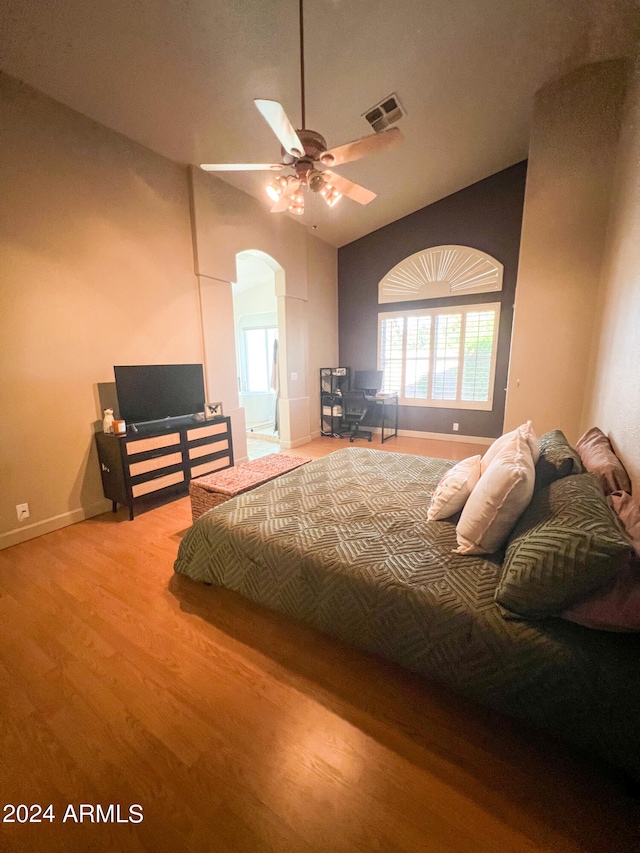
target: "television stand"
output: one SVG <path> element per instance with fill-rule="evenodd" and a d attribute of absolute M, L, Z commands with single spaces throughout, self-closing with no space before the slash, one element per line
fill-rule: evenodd
<path fill-rule="evenodd" d="M 155 496 L 164 498 L 186 494 L 191 479 L 234 465 L 230 417 L 221 417 L 210 421 L 195 421 L 189 417 L 187 424 L 157 422 L 142 431 L 129 432 L 123 435 L 96 433 L 95 437 L 102 480 L 104 496 L 112 502 L 113 512 L 117 510 L 118 504 L 129 507 L 129 520 L 134 519 L 134 506 L 144 498 Z"/>

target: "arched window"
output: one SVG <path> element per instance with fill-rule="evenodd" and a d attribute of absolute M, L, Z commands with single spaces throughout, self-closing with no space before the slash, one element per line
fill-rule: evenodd
<path fill-rule="evenodd" d="M 492 410 L 500 312 L 500 302 L 463 304 L 456 299 L 446 306 L 379 313 L 378 323 L 378 368 L 383 371 L 383 393 L 397 392 L 402 405 Z M 379 302 L 404 302 L 498 291 L 502 289 L 503 266 L 500 262 L 475 249 L 459 246 L 438 246 L 412 255 L 395 266 L 379 283 Z"/>
<path fill-rule="evenodd" d="M 422 250 L 404 259 L 394 267 L 379 283 L 379 303 L 401 302 L 498 291 L 502 290 L 503 265 L 494 258 L 479 250 L 467 246 L 447 245 Z"/>

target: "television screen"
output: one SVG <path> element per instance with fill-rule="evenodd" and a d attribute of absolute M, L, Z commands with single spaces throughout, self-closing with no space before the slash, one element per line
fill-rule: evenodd
<path fill-rule="evenodd" d="M 203 368 L 201 364 L 176 364 L 172 365 L 144 365 L 114 366 L 114 370 L 120 417 L 129 424 L 134 424 L 190 415 L 204 411 L 205 398 Z"/>
<path fill-rule="evenodd" d="M 382 387 L 383 377 L 383 371 L 368 370 L 370 371 L 356 371 L 354 378 L 354 390 L 361 390 L 368 391 L 372 393 L 376 393 L 380 391 Z"/>

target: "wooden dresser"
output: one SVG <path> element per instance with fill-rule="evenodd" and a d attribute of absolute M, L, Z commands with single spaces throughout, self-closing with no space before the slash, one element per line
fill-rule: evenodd
<path fill-rule="evenodd" d="M 99 432 L 95 436 L 105 498 L 111 500 L 114 513 L 119 504 L 128 506 L 130 521 L 134 516 L 134 505 L 141 499 L 152 495 L 165 498 L 172 495 L 178 496 L 187 493 L 191 479 L 234 465 L 230 418 L 223 417 L 215 420 L 173 427 L 163 427 L 119 436 Z"/>

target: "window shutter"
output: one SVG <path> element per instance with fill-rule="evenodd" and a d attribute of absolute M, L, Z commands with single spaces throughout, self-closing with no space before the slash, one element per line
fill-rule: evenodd
<path fill-rule="evenodd" d="M 495 311 L 468 311 L 466 317 L 463 364 L 462 389 L 461 400 L 466 401 L 490 401 L 490 384 L 493 355 L 496 315 Z"/>
<path fill-rule="evenodd" d="M 500 303 L 493 303 L 432 309 L 420 309 L 379 315 L 378 364 L 383 373 L 383 392 L 398 392 L 401 404 L 490 410 L 492 406 L 495 371 Z"/>

